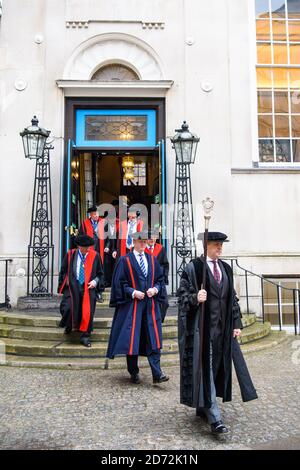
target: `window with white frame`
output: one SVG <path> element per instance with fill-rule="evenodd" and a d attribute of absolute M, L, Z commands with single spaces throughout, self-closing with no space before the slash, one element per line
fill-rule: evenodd
<path fill-rule="evenodd" d="M 261 164 L 300 164 L 300 0 L 256 0 L 256 28 L 257 50 L 257 86 L 258 110 L 259 158 Z"/>
<path fill-rule="evenodd" d="M 134 169 L 133 174 L 134 172 L 134 178 L 129 180 L 123 178 L 123 186 L 128 186 L 132 185 L 137 186 L 146 186 L 147 182 L 146 168 L 146 164 L 145 162 L 141 162 L 139 163 L 135 163 L 134 165 Z"/>
<path fill-rule="evenodd" d="M 264 300 L 265 320 L 271 322 L 272 325 L 278 325 L 281 323 L 282 326 L 290 326 L 294 324 L 294 316 L 296 313 L 296 321 L 298 317 L 299 307 L 299 300 L 298 291 L 300 288 L 300 278 L 292 276 L 288 278 L 286 276 L 282 277 L 273 278 L 265 277 L 273 283 L 265 282 L 264 285 Z M 276 285 L 281 286 L 278 289 Z"/>

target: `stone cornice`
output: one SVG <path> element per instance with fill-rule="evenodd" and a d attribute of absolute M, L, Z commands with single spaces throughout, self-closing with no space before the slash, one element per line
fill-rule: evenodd
<path fill-rule="evenodd" d="M 67 20 L 66 23 L 66 29 L 85 29 L 89 28 L 89 25 L 98 23 L 101 24 L 107 23 L 112 24 L 112 23 L 117 24 L 117 23 L 130 24 L 141 24 L 142 29 L 157 30 L 163 30 L 165 27 L 165 23 L 161 21 L 153 21 L 153 22 L 138 20 Z"/>

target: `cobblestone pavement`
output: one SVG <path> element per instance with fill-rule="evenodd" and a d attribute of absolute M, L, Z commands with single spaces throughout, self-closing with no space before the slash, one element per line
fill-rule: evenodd
<path fill-rule="evenodd" d="M 0 449 L 144 449 L 148 450 L 167 449 L 247 449 L 273 442 L 287 442 L 300 443 L 300 409 L 299 404 L 300 384 L 300 342 L 294 337 L 275 349 L 248 356 L 247 361 L 260 399 L 243 405 L 234 376 L 234 401 L 221 406 L 225 423 L 229 425 L 231 432 L 229 437 L 215 438 L 210 434 L 208 426 L 195 416 L 195 411 L 181 405 L 178 400 L 179 382 L 178 367 L 171 367 L 167 371 L 171 378 L 169 383 L 153 386 L 149 369 L 141 369 L 142 385 L 130 385 L 126 370 L 96 370 L 76 371 L 32 369 L 0 367 L 0 414 L 1 418 Z"/>

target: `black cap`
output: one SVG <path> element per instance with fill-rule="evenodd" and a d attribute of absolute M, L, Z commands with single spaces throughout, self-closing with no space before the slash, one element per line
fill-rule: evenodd
<path fill-rule="evenodd" d="M 88 208 L 87 213 L 96 212 L 98 210 L 96 206 L 91 206 L 93 207 Z"/>
<path fill-rule="evenodd" d="M 80 235 L 76 237 L 74 241 L 77 246 L 86 247 L 95 245 L 94 244 L 94 239 L 86 235 Z"/>
<path fill-rule="evenodd" d="M 222 242 L 229 242 L 227 235 L 221 232 L 208 232 L 208 234 L 207 241 Z M 197 239 L 200 240 L 204 241 L 204 233 L 199 233 Z"/>

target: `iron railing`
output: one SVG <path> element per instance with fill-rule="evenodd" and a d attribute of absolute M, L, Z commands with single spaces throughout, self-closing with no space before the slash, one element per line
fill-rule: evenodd
<path fill-rule="evenodd" d="M 2 308 L 11 309 L 10 298 L 8 294 L 8 264 L 12 262 L 14 260 L 10 259 L 0 259 L 0 264 L 1 262 L 5 263 L 5 267 L 4 284 L 4 302 L 0 303 L 0 308 Z"/>
<path fill-rule="evenodd" d="M 278 325 L 281 332 L 283 327 L 282 320 L 282 311 L 281 296 L 282 292 L 287 292 L 292 293 L 293 318 L 295 335 L 300 334 L 300 289 L 285 287 L 261 275 L 259 275 L 239 265 L 237 258 L 229 258 L 223 257 L 223 261 L 230 263 L 234 273 L 237 274 L 235 267 L 240 270 L 239 276 L 244 277 L 245 283 L 244 281 L 245 292 L 238 293 L 241 298 L 244 297 L 246 302 L 246 312 L 251 314 L 250 303 L 251 296 L 249 294 L 249 278 L 254 277 L 261 280 L 259 283 L 260 287 L 259 296 L 261 300 L 262 317 L 262 321 L 265 322 L 265 285 L 271 285 L 276 287 Z M 255 297 L 257 297 L 256 293 Z"/>

